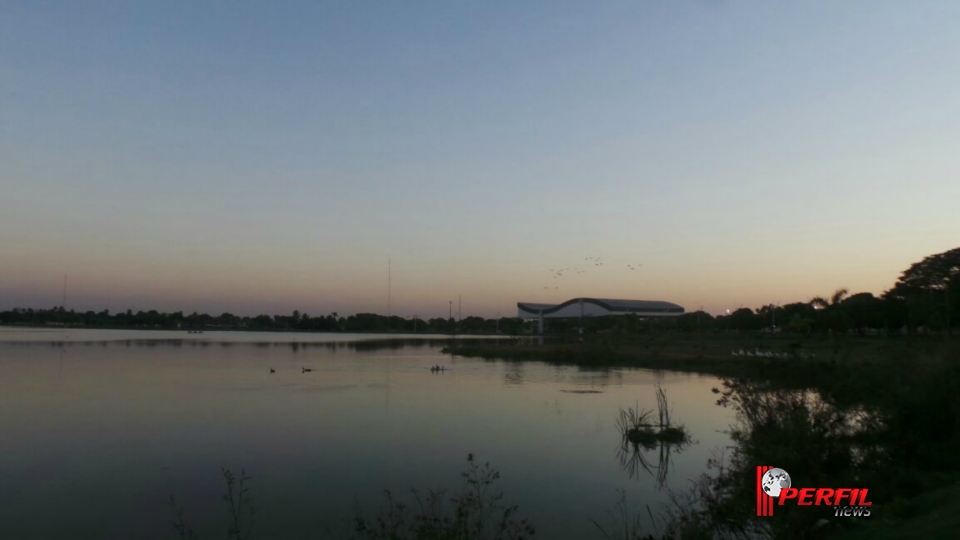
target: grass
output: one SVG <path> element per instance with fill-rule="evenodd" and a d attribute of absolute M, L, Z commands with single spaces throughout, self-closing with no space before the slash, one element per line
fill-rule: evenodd
<path fill-rule="evenodd" d="M 624 439 L 633 444 L 641 444 L 652 448 L 657 443 L 679 444 L 689 440 L 689 435 L 685 427 L 672 425 L 671 414 L 665 391 L 661 386 L 657 385 L 655 390 L 657 401 L 657 417 L 655 422 L 652 410 L 640 409 L 639 406 L 620 409 L 616 424 Z"/>
<path fill-rule="evenodd" d="M 252 538 L 255 510 L 248 485 L 251 479 L 243 469 L 238 477 L 229 468 L 221 468 L 221 473 L 225 486 L 225 492 L 222 498 L 227 504 L 227 540 L 248 540 Z M 200 540 L 193 528 L 189 526 L 185 518 L 185 510 L 183 506 L 177 504 L 176 499 L 171 494 L 170 503 L 174 516 L 170 523 L 181 540 Z"/>
<path fill-rule="evenodd" d="M 366 517 L 358 507 L 349 530 L 329 535 L 346 540 L 523 540 L 535 535 L 535 529 L 528 520 L 518 518 L 519 506 L 504 502 L 504 494 L 495 486 L 501 475 L 489 463 L 479 464 L 473 454 L 468 454 L 466 470 L 461 473 L 462 489 L 449 496 L 445 490 L 429 491 L 424 495 L 419 490 L 411 490 L 410 501 L 406 503 L 395 498 L 389 490 L 384 491 L 386 503 L 373 518 Z M 221 470 L 225 486 L 223 499 L 226 503 L 228 529 L 227 540 L 249 540 L 253 539 L 255 512 L 248 483 L 251 479 L 243 470 L 238 477 L 226 468 Z M 198 536 L 186 521 L 184 508 L 171 495 L 170 502 L 174 516 L 170 523 L 181 540 L 199 540 Z"/>
<path fill-rule="evenodd" d="M 636 407 L 621 408 L 615 423 L 621 434 L 618 456 L 622 467 L 627 471 L 630 478 L 637 478 L 642 470 L 655 475 L 657 488 L 664 488 L 669 470 L 670 454 L 681 451 L 690 441 L 689 433 L 683 425 L 672 425 L 670 409 L 664 389 L 657 384 L 655 392 L 657 399 L 656 419 L 653 411 Z M 657 465 L 653 465 L 652 461 L 646 455 L 647 451 L 659 450 Z"/>
<path fill-rule="evenodd" d="M 644 534 L 642 514 L 638 512 L 628 503 L 625 490 L 618 489 L 619 499 L 614 508 L 610 513 L 611 522 L 606 528 L 595 520 L 590 520 L 605 540 L 656 540 L 656 536 L 651 533 Z M 646 510 L 652 524 L 656 524 L 656 520 L 649 506 L 645 506 Z"/>
<path fill-rule="evenodd" d="M 540 361 L 549 363 L 599 369 L 625 367 L 701 373 L 722 376 L 738 376 L 749 374 L 760 376 L 783 369 L 785 364 L 790 364 L 787 368 L 798 370 L 830 365 L 829 355 L 818 355 L 814 358 L 784 360 L 776 358 L 733 356 L 726 345 L 717 345 L 703 353 L 702 349 L 685 347 L 682 342 L 664 344 L 657 347 L 647 347 L 642 344 L 627 342 L 618 346 L 607 343 L 559 343 L 539 345 L 524 343 L 486 344 L 464 344 L 443 350 L 453 355 L 491 360 L 520 361 Z"/>
<path fill-rule="evenodd" d="M 789 378 L 814 383 L 822 379 L 815 371 L 843 367 L 860 367 L 898 356 L 922 356 L 941 347 L 943 343 L 940 338 L 846 336 L 836 339 L 826 336 L 801 337 L 784 334 L 743 334 L 718 332 L 699 336 L 677 333 L 648 336 L 624 336 L 617 339 L 597 339 L 590 341 L 565 343 L 548 340 L 542 345 L 525 341 L 493 343 L 463 343 L 443 349 L 448 353 L 461 356 L 506 361 L 539 361 L 600 369 L 622 367 L 702 373 L 726 377 Z M 739 356 L 733 354 L 741 349 L 768 351 L 784 357 Z"/>
<path fill-rule="evenodd" d="M 445 491 L 432 491 L 425 498 L 417 491 L 412 491 L 413 504 L 397 503 L 390 492 L 386 492 L 387 506 L 373 519 L 365 518 L 358 512 L 354 522 L 353 538 L 367 540 L 519 540 L 533 536 L 535 532 L 534 527 L 526 519 L 516 519 L 519 506 L 503 503 L 504 494 L 494 485 L 501 475 L 488 464 L 479 465 L 470 453 L 467 457 L 467 468 L 460 474 L 464 484 L 461 491 L 449 497 Z"/>

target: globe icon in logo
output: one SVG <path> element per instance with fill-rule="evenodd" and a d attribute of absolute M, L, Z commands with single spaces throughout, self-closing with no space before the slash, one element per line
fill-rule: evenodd
<path fill-rule="evenodd" d="M 791 487 L 791 480 L 789 475 L 785 470 L 777 468 L 772 468 L 764 473 L 761 480 L 762 488 L 766 494 L 772 497 L 779 497 L 781 489 Z"/>

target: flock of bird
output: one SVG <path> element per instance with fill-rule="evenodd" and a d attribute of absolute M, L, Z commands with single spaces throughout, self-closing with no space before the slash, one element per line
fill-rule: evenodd
<path fill-rule="evenodd" d="M 763 358 L 789 358 L 793 357 L 804 358 L 815 358 L 815 354 L 800 352 L 792 353 L 774 352 L 770 350 L 762 351 L 756 348 L 753 351 L 741 349 L 731 351 L 732 356 L 760 357 Z"/>
<path fill-rule="evenodd" d="M 576 267 L 568 268 L 553 268 L 549 269 L 552 275 L 552 279 L 559 279 L 563 278 L 565 272 L 571 272 L 576 275 L 582 274 L 588 271 L 584 268 Z M 596 267 L 600 267 L 604 266 L 604 262 L 600 256 L 591 256 L 582 258 L 587 264 Z M 626 268 L 631 271 L 636 271 L 644 265 L 638 263 L 636 264 L 627 264 Z M 542 290 L 558 290 L 559 286 L 542 286 Z"/>

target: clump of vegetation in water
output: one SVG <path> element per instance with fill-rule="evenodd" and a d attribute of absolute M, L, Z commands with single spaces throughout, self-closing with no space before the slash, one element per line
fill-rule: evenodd
<path fill-rule="evenodd" d="M 659 443 L 680 444 L 689 440 L 689 435 L 683 426 L 673 425 L 670 411 L 665 393 L 662 387 L 656 386 L 657 404 L 657 418 L 653 417 L 654 411 L 637 407 L 630 407 L 620 410 L 616 424 L 626 442 L 652 449 Z"/>
<path fill-rule="evenodd" d="M 656 418 L 653 411 L 633 406 L 620 410 L 616 423 L 622 437 L 618 453 L 621 463 L 631 478 L 637 477 L 641 469 L 651 474 L 656 471 L 657 488 L 664 488 L 669 468 L 670 456 L 672 452 L 678 452 L 691 441 L 685 426 L 673 424 L 670 410 L 664 389 L 658 385 L 656 389 L 657 403 Z M 653 465 L 645 455 L 645 452 L 659 448 L 658 465 Z"/>
<path fill-rule="evenodd" d="M 645 409 L 640 409 L 638 405 L 636 408 L 632 407 L 620 410 L 616 423 L 625 440 L 633 444 L 651 448 L 655 446 L 657 441 L 656 436 L 652 429 L 653 425 L 650 421 L 652 411 Z"/>

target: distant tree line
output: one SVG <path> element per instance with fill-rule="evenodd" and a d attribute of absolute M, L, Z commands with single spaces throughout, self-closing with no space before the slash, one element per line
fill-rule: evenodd
<path fill-rule="evenodd" d="M 314 316 L 296 310 L 290 315 L 274 315 L 240 316 L 225 312 L 217 316 L 194 313 L 186 315 L 182 312 L 164 313 L 155 310 L 112 313 L 108 310 L 83 312 L 65 309 L 61 306 L 50 309 L 17 308 L 0 312 L 0 325 L 51 326 L 65 326 L 99 328 L 279 331 L 338 332 L 371 332 L 473 334 L 498 333 L 512 335 L 530 331 L 531 324 L 516 318 L 487 319 L 473 316 L 459 320 L 443 318 L 424 319 L 361 313 L 344 317 L 335 312 L 326 315 Z"/>
<path fill-rule="evenodd" d="M 715 317 L 705 312 L 690 312 L 678 317 L 659 319 L 645 319 L 635 316 L 600 317 L 580 319 L 548 319 L 546 328 L 550 334 L 580 333 L 582 324 L 584 333 L 640 333 L 656 329 L 686 332 L 709 331 L 773 331 L 806 334 L 943 333 L 960 326 L 960 247 L 938 254 L 929 256 L 905 269 L 893 288 L 878 296 L 865 292 L 850 295 L 848 289 L 838 289 L 829 297 L 817 297 L 805 302 L 796 302 L 780 306 L 766 305 L 758 309 L 740 308 L 727 315 Z M 116 313 L 66 310 L 62 306 L 49 309 L 15 309 L 0 312 L 0 325 L 75 326 L 99 328 L 246 330 L 257 331 L 376 332 L 459 334 L 530 334 L 536 332 L 536 322 L 512 318 L 489 319 L 473 316 L 458 320 L 451 318 L 424 319 L 361 313 L 344 317 L 335 312 L 325 315 L 313 316 L 295 311 L 290 315 L 237 316 L 229 313 L 213 316 L 207 314 L 161 313 L 154 310 Z"/>

